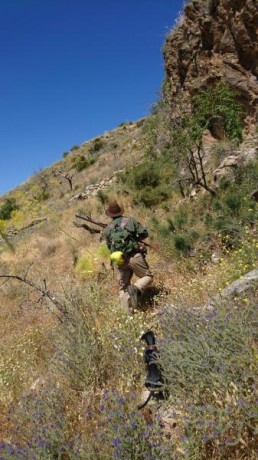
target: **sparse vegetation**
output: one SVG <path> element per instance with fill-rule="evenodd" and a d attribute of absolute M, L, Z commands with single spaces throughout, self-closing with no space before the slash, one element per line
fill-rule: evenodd
<path fill-rule="evenodd" d="M 251 369 L 255 369 L 255 355 L 253 346 L 256 332 L 255 317 L 257 313 L 253 300 L 245 306 L 239 298 L 238 302 L 222 305 L 213 312 L 205 312 L 201 315 L 191 310 L 181 308 L 168 311 L 163 320 L 164 344 L 162 350 L 162 365 L 164 370 L 172 404 L 176 414 L 176 420 L 184 425 L 185 434 L 182 439 L 182 447 L 186 454 L 186 458 L 201 459 L 243 458 L 242 455 L 248 455 L 247 459 L 255 458 L 255 419 L 253 410 L 255 402 L 255 375 Z"/>
<path fill-rule="evenodd" d="M 211 163 L 216 165 L 236 147 L 241 138 L 241 111 L 235 97 L 222 85 L 203 92 L 192 99 L 192 112 L 178 117 L 179 136 L 175 138 L 166 97 L 167 85 L 164 83 L 164 96 L 148 119 L 141 120 L 129 129 L 127 124 L 109 134 L 72 149 L 78 152 L 37 175 L 11 193 L 11 203 L 3 197 L 0 204 L 1 274 L 12 278 L 1 278 L 0 341 L 0 458 L 34 459 L 129 460 L 252 460 L 256 459 L 255 444 L 254 381 L 256 374 L 255 307 L 258 298 L 255 289 L 208 309 L 204 308 L 209 298 L 217 296 L 230 283 L 257 267 L 258 257 L 257 218 L 257 202 L 253 192 L 257 190 L 258 161 L 247 165 L 240 163 L 230 175 L 218 183 L 214 194 L 202 185 L 197 194 L 189 197 L 196 182 L 187 167 L 186 157 L 197 142 L 203 150 L 202 133 L 207 129 L 214 133 L 221 132 L 222 123 L 228 138 L 213 145 Z M 120 308 L 117 292 L 117 280 L 110 268 L 108 248 L 99 237 L 73 225 L 74 214 L 90 215 L 103 222 L 106 203 L 116 198 L 128 214 L 132 214 L 149 228 L 152 248 L 148 248 L 148 259 L 154 272 L 155 287 L 143 300 L 142 309 L 130 317 Z M 150 329 L 155 329 L 169 398 L 140 411 L 136 410 L 144 389 L 145 371 L 140 335 Z M 121 168 L 125 169 L 107 190 L 99 190 L 96 196 L 87 195 L 81 203 L 64 189 L 83 191 L 86 184 L 92 184 L 111 176 L 118 163 L 114 159 L 114 148 Z M 199 162 L 198 178 L 212 188 L 209 160 L 203 176 Z M 165 434 L 164 412 L 171 410 L 175 425 Z M 29 222 L 42 217 L 39 226 L 27 227 Z M 67 184 L 60 194 L 60 178 Z M 137 158 L 130 147 L 137 143 Z M 76 174 L 90 166 L 86 173 Z M 76 187 L 72 184 L 75 172 Z"/>
<path fill-rule="evenodd" d="M 99 190 L 97 193 L 97 197 L 102 205 L 104 205 L 108 203 L 109 199 L 109 197 L 107 193 L 102 190 Z"/>

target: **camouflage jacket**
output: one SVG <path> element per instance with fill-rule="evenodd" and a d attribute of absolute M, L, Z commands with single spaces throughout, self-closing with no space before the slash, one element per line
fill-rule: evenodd
<path fill-rule="evenodd" d="M 104 229 L 104 230 L 103 234 L 106 240 L 107 245 L 110 250 L 111 246 L 111 242 L 112 242 L 111 234 L 113 230 L 115 225 L 120 222 L 123 223 L 123 228 L 127 230 L 132 236 L 135 240 L 136 241 L 141 241 L 147 238 L 148 236 L 148 230 L 144 227 L 132 217 L 119 217 L 115 219 Z"/>

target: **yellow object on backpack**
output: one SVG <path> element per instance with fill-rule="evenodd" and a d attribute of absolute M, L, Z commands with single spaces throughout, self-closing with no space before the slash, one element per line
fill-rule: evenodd
<path fill-rule="evenodd" d="M 115 251 L 110 255 L 111 263 L 112 265 L 116 265 L 119 266 L 123 265 L 125 261 L 123 253 L 120 251 Z"/>

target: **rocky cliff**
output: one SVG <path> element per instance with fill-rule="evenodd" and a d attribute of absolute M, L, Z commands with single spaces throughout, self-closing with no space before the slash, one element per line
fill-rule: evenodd
<path fill-rule="evenodd" d="M 257 107 L 258 93 L 258 0 L 190 0 L 186 6 L 184 14 L 176 28 L 168 35 L 164 48 L 165 67 L 167 76 L 169 97 L 173 98 L 183 92 L 185 97 L 222 79 L 238 91 L 248 113 L 249 121 L 256 123 L 258 118 L 258 111 Z"/>

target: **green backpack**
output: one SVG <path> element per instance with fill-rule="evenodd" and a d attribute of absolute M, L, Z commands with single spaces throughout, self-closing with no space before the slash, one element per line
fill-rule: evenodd
<path fill-rule="evenodd" d="M 137 252 L 139 245 L 138 241 L 133 237 L 132 233 L 129 232 L 125 227 L 127 223 L 128 219 L 123 217 L 122 219 L 110 224 L 111 229 L 110 233 L 111 245 L 110 249 L 112 253 L 117 251 L 121 251 L 125 255 L 132 253 Z"/>

